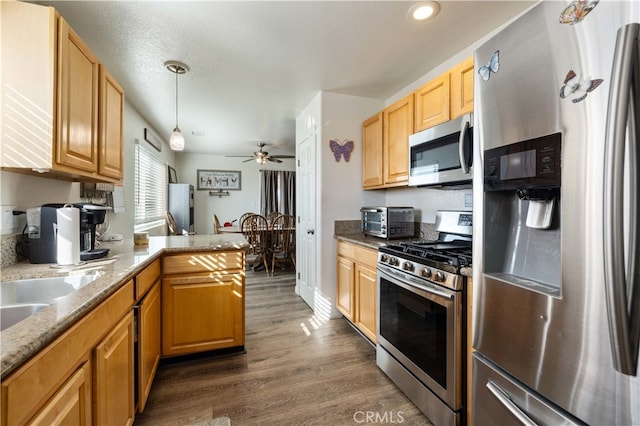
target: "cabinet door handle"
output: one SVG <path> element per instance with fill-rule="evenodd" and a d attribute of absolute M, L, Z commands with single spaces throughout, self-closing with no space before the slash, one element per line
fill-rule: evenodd
<path fill-rule="evenodd" d="M 312 229 L 308 229 L 307 231 L 307 234 L 314 235 L 315 231 L 315 230 L 311 228 Z"/>

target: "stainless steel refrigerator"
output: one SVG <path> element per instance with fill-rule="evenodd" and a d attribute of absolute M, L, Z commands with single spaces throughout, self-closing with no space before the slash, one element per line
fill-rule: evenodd
<path fill-rule="evenodd" d="M 473 298 L 473 425 L 548 424 L 640 425 L 640 373 L 638 367 L 638 346 L 640 338 L 640 230 L 638 224 L 640 192 L 638 162 L 640 155 L 639 126 L 640 61 L 639 54 L 640 1 L 545 1 L 534 6 L 475 51 L 475 123 L 474 217 Z"/>

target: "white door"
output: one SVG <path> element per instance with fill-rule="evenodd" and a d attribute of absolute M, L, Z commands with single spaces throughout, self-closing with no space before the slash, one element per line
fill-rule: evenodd
<path fill-rule="evenodd" d="M 315 234 L 316 212 L 316 175 L 315 156 L 317 132 L 314 120 L 309 120 L 308 127 L 305 133 L 298 142 L 298 153 L 297 157 L 298 165 L 297 174 L 298 178 L 297 201 L 298 220 L 296 233 L 297 237 L 297 251 L 296 255 L 297 265 L 297 276 L 296 291 L 313 310 L 315 305 L 316 273 L 316 238 Z"/>

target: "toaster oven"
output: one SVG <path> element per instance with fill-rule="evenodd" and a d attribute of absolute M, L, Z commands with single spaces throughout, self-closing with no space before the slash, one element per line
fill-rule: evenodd
<path fill-rule="evenodd" d="M 415 233 L 415 216 L 413 207 L 361 207 L 361 216 L 362 232 L 366 235 L 371 235 L 376 237 L 389 239 L 413 237 Z"/>

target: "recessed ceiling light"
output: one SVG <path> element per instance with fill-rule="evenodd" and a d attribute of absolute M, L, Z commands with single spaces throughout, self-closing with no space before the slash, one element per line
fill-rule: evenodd
<path fill-rule="evenodd" d="M 439 13 L 440 7 L 438 3 L 433 1 L 419 2 L 410 8 L 408 17 L 409 16 L 410 20 L 415 21 L 424 21 L 434 17 Z"/>

